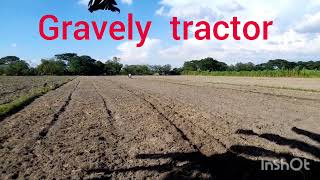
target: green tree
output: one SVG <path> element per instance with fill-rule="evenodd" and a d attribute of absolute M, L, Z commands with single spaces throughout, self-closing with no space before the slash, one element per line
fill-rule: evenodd
<path fill-rule="evenodd" d="M 62 53 L 64 54 L 59 54 L 55 55 L 55 58 L 59 60 L 65 61 L 69 61 L 73 58 L 75 58 L 79 56 L 75 53 Z"/>
<path fill-rule="evenodd" d="M 23 60 L 17 60 L 19 61 L 9 62 L 11 63 L 7 66 L 6 71 L 5 69 L 7 75 L 15 75 L 17 76 L 28 75 L 29 71 L 29 64 L 27 63 Z"/>
<path fill-rule="evenodd" d="M 172 68 L 170 64 L 165 64 L 167 65 L 162 66 L 161 71 L 161 73 L 165 75 L 169 75 Z"/>
<path fill-rule="evenodd" d="M 96 60 L 93 59 L 89 56 L 77 56 L 70 59 L 68 65 L 68 70 L 71 74 L 76 75 L 97 75 L 96 72 L 96 63 L 95 65 Z"/>
<path fill-rule="evenodd" d="M 42 58 L 41 63 L 37 68 L 38 73 L 41 75 L 64 75 L 66 71 L 66 65 L 64 61 L 60 60 L 53 60 L 55 59 L 47 60 L 43 59 Z"/>
<path fill-rule="evenodd" d="M 301 69 L 316 70 L 320 70 L 320 61 L 310 61 L 306 62 L 300 61 L 296 63 L 298 64 L 297 65 L 298 69 L 303 70 Z"/>
<path fill-rule="evenodd" d="M 7 65 L 18 62 L 19 60 L 20 62 L 20 58 L 15 56 L 7 56 L 0 59 L 0 65 Z"/>
<path fill-rule="evenodd" d="M 1 65 L 0 63 L 0 75 L 4 75 L 6 71 L 7 65 Z"/>
<path fill-rule="evenodd" d="M 209 58 L 202 59 L 199 61 L 198 62 L 199 66 L 198 64 L 200 70 L 203 71 L 226 71 L 228 69 L 228 65 L 222 62 L 220 62 L 212 58 L 208 57 Z"/>
<path fill-rule="evenodd" d="M 183 68 L 184 71 L 195 71 L 199 70 L 197 64 L 197 60 L 192 60 L 194 61 L 189 61 L 184 63 Z"/>
<path fill-rule="evenodd" d="M 39 75 L 38 74 L 37 68 L 31 67 L 29 69 L 28 75 L 33 76 Z"/>
<path fill-rule="evenodd" d="M 239 71 L 253 71 L 255 67 L 255 65 L 251 62 L 247 63 L 237 63 L 234 68 L 234 70 Z"/>
<path fill-rule="evenodd" d="M 228 65 L 226 63 L 220 62 L 212 58 L 209 57 L 204 59 L 199 60 L 195 60 L 187 62 L 184 63 L 183 70 L 186 71 L 225 71 L 228 69 Z"/>
<path fill-rule="evenodd" d="M 105 64 L 104 71 L 106 75 L 119 75 L 123 66 L 119 61 L 118 59 L 113 58 L 113 60 L 108 60 Z"/>
<path fill-rule="evenodd" d="M 263 64 L 264 69 L 266 70 L 270 70 L 285 69 L 293 69 L 297 66 L 296 63 L 287 61 L 287 60 L 280 59 L 277 59 L 273 60 L 269 60 L 267 63 Z"/>
<path fill-rule="evenodd" d="M 172 68 L 171 65 L 167 64 L 168 65 L 162 65 L 164 66 L 159 65 L 155 65 L 149 66 L 149 67 L 153 74 L 165 75 L 169 75 Z"/>
<path fill-rule="evenodd" d="M 123 68 L 122 73 L 124 74 L 141 75 L 152 75 L 152 71 L 150 69 L 147 65 L 127 65 Z"/>
<path fill-rule="evenodd" d="M 95 68 L 94 72 L 95 70 L 94 74 L 97 75 L 103 75 L 104 74 L 105 64 L 100 61 L 96 61 L 95 64 Z"/>
<path fill-rule="evenodd" d="M 183 70 L 182 68 L 174 68 L 170 71 L 169 75 L 181 75 L 181 74 Z"/>

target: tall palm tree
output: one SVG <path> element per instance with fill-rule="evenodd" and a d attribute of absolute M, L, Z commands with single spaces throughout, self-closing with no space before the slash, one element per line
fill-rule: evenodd
<path fill-rule="evenodd" d="M 109 10 L 113 12 L 117 12 L 120 13 L 120 9 L 116 7 L 117 4 L 115 0 L 90 0 L 88 5 L 89 9 L 88 9 L 91 13 L 98 10 Z"/>

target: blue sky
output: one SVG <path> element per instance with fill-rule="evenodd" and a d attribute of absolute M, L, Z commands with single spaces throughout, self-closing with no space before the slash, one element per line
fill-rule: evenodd
<path fill-rule="evenodd" d="M 18 1 L 2 1 L 0 8 L 1 25 L 0 32 L 0 56 L 15 55 L 27 60 L 32 65 L 39 63 L 41 58 L 49 58 L 56 54 L 66 52 L 75 52 L 81 55 L 86 54 L 103 61 L 107 60 L 115 56 L 120 57 L 125 64 L 165 64 L 169 63 L 178 66 L 187 60 L 196 59 L 210 56 L 230 64 L 238 62 L 246 62 L 251 61 L 258 63 L 275 58 L 285 58 L 291 60 L 320 60 L 320 0 L 268 0 L 221 0 L 217 1 L 205 0 L 117 0 L 121 10 L 121 14 L 101 11 L 92 14 L 87 11 L 86 5 L 88 0 L 22 0 Z M 109 22 L 120 20 L 127 23 L 127 13 L 133 13 L 135 19 L 145 24 L 148 20 L 152 20 L 152 26 L 145 45 L 141 48 L 135 47 L 136 41 L 112 41 L 107 33 L 103 40 L 98 41 L 93 38 L 89 41 L 76 41 L 71 38 L 66 41 L 59 40 L 47 41 L 42 39 L 38 31 L 39 21 L 42 16 L 49 14 L 55 15 L 60 21 L 69 20 L 75 22 L 80 20 L 101 22 L 105 20 Z M 274 20 L 274 25 L 270 31 L 269 41 L 258 40 L 251 42 L 246 40 L 236 41 L 232 40 L 222 41 L 213 40 L 207 41 L 199 41 L 191 38 L 187 41 L 173 41 L 169 22 L 173 16 L 177 16 L 181 19 L 198 21 L 205 20 L 213 24 L 217 20 L 229 21 L 236 15 L 242 22 L 252 20 L 259 22 L 266 20 Z M 72 27 L 68 36 L 72 37 Z M 191 28 L 190 35 L 195 30 Z M 135 36 L 137 41 L 139 36 Z"/>

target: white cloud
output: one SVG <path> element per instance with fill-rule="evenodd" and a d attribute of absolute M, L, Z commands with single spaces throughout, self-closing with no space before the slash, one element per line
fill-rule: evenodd
<path fill-rule="evenodd" d="M 166 7 L 162 6 L 156 11 L 156 15 L 164 15 L 165 14 L 164 10 L 165 12 L 165 8 Z"/>
<path fill-rule="evenodd" d="M 260 39 L 253 41 L 244 40 L 243 36 L 241 41 L 236 41 L 231 38 L 225 41 L 218 41 L 213 38 L 207 41 L 201 41 L 197 40 L 191 36 L 189 40 L 185 41 L 178 41 L 172 44 L 160 39 L 148 38 L 142 48 L 136 48 L 137 41 L 128 41 L 123 43 L 117 47 L 118 52 L 117 56 L 121 57 L 123 63 L 134 64 L 164 64 L 169 63 L 175 65 L 181 65 L 184 61 L 209 57 L 209 56 L 226 62 L 232 64 L 240 61 L 245 62 L 251 61 L 257 63 L 271 59 L 278 58 L 285 58 L 291 60 L 319 60 L 314 58 L 320 57 L 320 0 L 267 0 L 221 0 L 217 1 L 209 0 L 203 0 L 199 1 L 191 0 L 160 0 L 159 7 L 155 10 L 155 14 L 165 18 L 175 16 L 181 19 L 197 21 L 200 20 L 205 20 L 212 24 L 218 20 L 230 21 L 235 15 L 243 23 L 239 27 L 239 32 L 241 32 L 244 22 L 253 20 L 258 22 L 261 25 L 263 21 L 269 21 L 273 20 L 274 24 L 271 28 L 269 34 L 269 40 L 265 41 Z M 132 0 L 122 0 L 121 3 L 131 4 Z M 190 34 L 194 33 L 196 28 L 190 28 Z M 83 0 L 83 5 L 88 2 Z M 232 33 L 228 29 L 227 32 Z"/>
<path fill-rule="evenodd" d="M 320 33 L 320 12 L 317 13 L 313 15 L 309 15 L 309 14 L 304 17 L 302 21 L 297 24 L 296 29 L 298 32 L 305 33 Z"/>
<path fill-rule="evenodd" d="M 128 41 L 121 44 L 117 47 L 117 49 L 120 53 L 116 56 L 121 58 L 121 61 L 126 64 L 139 64 L 150 63 L 149 61 L 156 56 L 155 55 L 154 53 L 156 53 L 159 47 L 161 40 L 157 39 L 147 38 L 144 45 L 141 47 L 136 47 L 136 44 L 140 42 L 138 41 Z"/>
<path fill-rule="evenodd" d="M 236 15 L 244 19 L 249 19 L 253 20 L 269 18 L 269 19 L 274 18 L 284 9 L 288 6 L 292 5 L 293 1 L 301 1 L 299 0 L 282 0 L 284 1 L 272 0 L 267 1 L 263 0 L 222 0 L 218 1 L 206 0 L 202 0 L 201 2 L 193 0 L 161 0 L 160 3 L 161 7 L 165 7 L 169 10 L 165 13 L 160 14 L 166 16 L 177 16 L 181 18 L 198 19 L 203 19 L 208 17 L 213 20 L 224 18 L 228 18 Z"/>
<path fill-rule="evenodd" d="M 189 40 L 183 41 L 175 45 L 164 46 L 161 40 L 157 39 L 147 39 L 146 44 L 141 48 L 136 48 L 136 42 L 125 42 L 116 48 L 121 52 L 117 56 L 121 57 L 123 63 L 134 64 L 165 64 L 169 63 L 175 66 L 180 66 L 185 61 L 210 57 L 223 61 L 229 64 L 234 64 L 238 62 L 248 62 L 261 63 L 271 59 L 282 58 L 293 60 L 318 60 L 320 49 L 320 35 L 317 35 L 314 39 L 305 34 L 299 33 L 292 29 L 291 29 L 281 34 L 275 35 L 267 41 L 260 40 L 252 41 L 242 40 L 244 41 L 235 41 L 231 40 L 221 41 L 211 40 L 205 41 L 201 41 L 191 38 Z"/>
<path fill-rule="evenodd" d="M 209 41 L 199 41 L 193 38 L 186 41 L 182 41 L 177 45 L 170 46 L 161 50 L 160 54 L 162 59 L 175 59 L 181 62 L 187 60 L 209 56 L 223 60 L 229 63 L 234 63 L 238 61 L 252 61 L 257 62 L 274 58 L 287 58 L 292 60 L 314 58 L 319 57 L 320 49 L 320 15 L 320 0 L 271 0 L 267 1 L 263 0 L 223 0 L 219 1 L 203 0 L 201 2 L 192 0 L 160 0 L 160 7 L 156 12 L 157 15 L 168 17 L 176 16 L 182 19 L 198 21 L 204 19 L 212 24 L 218 20 L 223 20 L 230 21 L 233 16 L 237 16 L 242 23 L 239 29 L 243 28 L 243 22 L 250 21 L 256 21 L 260 24 L 264 21 L 274 20 L 274 24 L 270 30 L 268 41 L 261 40 L 249 41 L 245 40 L 237 41 L 232 40 L 218 41 L 213 39 Z M 195 31 L 194 27 L 191 32 Z"/>
<path fill-rule="evenodd" d="M 163 0 L 159 3 L 162 5 L 157 11 L 158 16 L 159 15 L 168 16 L 177 16 L 181 18 L 186 18 L 191 17 L 201 19 L 209 16 L 210 17 L 214 18 L 216 15 L 215 9 L 212 8 L 212 6 L 208 6 L 198 5 L 201 4 L 212 4 L 212 1 L 207 0 L 203 0 L 208 2 L 203 2 L 199 3 L 199 1 L 191 1 L 185 0 L 187 1 L 179 0 Z M 169 10 L 166 12 L 163 11 L 164 7 L 168 7 Z"/>
<path fill-rule="evenodd" d="M 286 32 L 273 36 L 267 41 L 262 40 L 250 41 L 247 40 L 239 41 L 230 40 L 222 41 L 211 40 L 207 41 L 199 41 L 194 38 L 192 38 L 186 41 L 182 41 L 180 44 L 171 46 L 161 50 L 160 53 L 162 59 L 173 59 L 179 61 L 181 65 L 186 60 L 198 59 L 208 57 L 212 57 L 230 64 L 233 64 L 241 61 L 246 62 L 251 61 L 255 63 L 260 63 L 267 60 L 278 58 L 285 58 L 293 60 L 305 60 L 319 57 L 320 47 L 320 35 L 316 36 L 316 38 L 310 38 L 307 34 L 302 34 L 291 29 Z M 317 58 L 312 60 L 318 60 Z"/>
<path fill-rule="evenodd" d="M 122 3 L 130 5 L 133 3 L 133 0 L 121 0 Z"/>
<path fill-rule="evenodd" d="M 242 5 L 238 2 L 234 0 L 230 1 L 226 1 L 225 3 L 221 4 L 220 4 L 217 6 L 219 10 L 223 11 L 232 12 L 240 11 L 245 9 L 243 5 Z"/>

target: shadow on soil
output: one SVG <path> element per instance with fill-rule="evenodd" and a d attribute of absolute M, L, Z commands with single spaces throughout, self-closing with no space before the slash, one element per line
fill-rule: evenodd
<path fill-rule="evenodd" d="M 243 180 L 247 179 L 258 180 L 283 179 L 284 180 L 288 179 L 292 180 L 317 179 L 320 177 L 320 163 L 316 161 L 299 157 L 297 157 L 287 153 L 278 153 L 263 148 L 252 146 L 234 145 L 236 146 L 231 146 L 227 152 L 223 154 L 219 154 L 208 157 L 199 152 L 185 153 L 149 154 L 141 154 L 136 157 L 139 159 L 151 159 L 155 160 L 160 159 L 170 159 L 169 163 L 161 165 L 151 166 L 141 166 L 123 169 L 110 170 L 106 169 L 93 169 L 89 170 L 89 173 L 103 173 L 109 177 L 114 173 L 124 173 L 142 171 L 150 171 L 154 172 L 165 173 L 163 179 L 230 179 L 234 180 L 239 179 Z M 251 130 L 241 130 L 236 131 L 239 134 L 250 136 L 254 136 L 265 139 L 273 143 L 280 145 L 298 149 L 320 159 L 320 149 L 314 146 L 298 140 L 288 139 L 275 134 L 257 134 Z M 287 163 L 296 158 L 300 158 L 302 160 L 306 160 L 311 164 L 308 166 L 310 170 L 303 169 L 299 171 L 290 170 L 266 171 L 261 170 L 262 165 L 262 161 L 258 160 L 252 160 L 239 155 L 243 155 L 251 157 L 264 157 L 280 159 L 285 159 Z M 303 135 L 315 141 L 319 142 L 320 135 L 294 127 L 292 131 L 300 135 Z M 293 167 L 299 167 L 300 163 L 298 163 Z"/>

